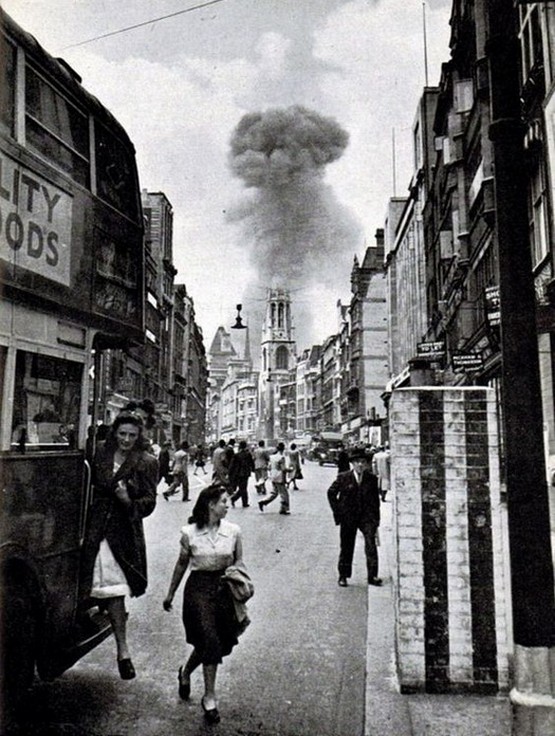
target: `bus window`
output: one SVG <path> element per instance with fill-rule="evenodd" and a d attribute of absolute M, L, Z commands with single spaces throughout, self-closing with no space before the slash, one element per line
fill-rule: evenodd
<path fill-rule="evenodd" d="M 15 133 L 14 127 L 15 121 L 15 84 L 16 50 L 10 42 L 0 33 L 0 57 L 3 61 L 0 73 L 0 129 L 5 134 L 14 137 Z"/>
<path fill-rule="evenodd" d="M 37 151 L 68 173 L 74 180 L 85 186 L 89 186 L 89 138 L 87 117 L 59 94 L 29 67 L 26 67 L 26 138 L 28 147 Z"/>
<path fill-rule="evenodd" d="M 96 150 L 95 154 L 97 177 L 97 192 L 99 196 L 119 211 L 137 222 L 138 209 L 137 190 L 134 162 L 132 155 L 104 126 L 97 122 L 95 128 Z"/>
<path fill-rule="evenodd" d="M 79 421 L 83 365 L 58 358 L 18 350 L 16 358 L 13 420 L 11 445 L 20 448 L 39 449 L 39 447 L 64 446 L 74 450 L 76 444 Z"/>

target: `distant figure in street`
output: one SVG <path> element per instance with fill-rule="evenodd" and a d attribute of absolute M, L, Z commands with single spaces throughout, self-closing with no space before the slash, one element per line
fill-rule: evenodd
<path fill-rule="evenodd" d="M 270 457 L 269 478 L 272 483 L 272 491 L 268 497 L 258 502 L 259 510 L 264 512 L 264 507 L 271 503 L 279 494 L 280 497 L 280 514 L 289 515 L 290 513 L 289 493 L 287 489 L 286 478 L 287 461 L 284 454 L 285 446 L 283 442 L 279 442 L 275 452 Z"/>
<path fill-rule="evenodd" d="M 339 451 L 337 459 L 338 474 L 341 473 L 346 472 L 350 470 L 350 464 L 349 455 L 343 443 L 339 443 Z"/>
<path fill-rule="evenodd" d="M 357 530 L 361 530 L 364 535 L 368 582 L 369 585 L 380 586 L 382 581 L 378 576 L 378 556 L 376 537 L 380 521 L 380 495 L 376 476 L 368 469 L 366 453 L 362 450 L 357 450 L 351 454 L 352 470 L 339 474 L 328 490 L 327 495 L 336 525 L 340 525 L 340 550 L 338 564 L 339 579 L 338 584 L 343 587 L 347 586 L 347 580 L 352 576 L 352 564 Z"/>
<path fill-rule="evenodd" d="M 297 484 L 297 480 L 302 480 L 303 476 L 301 466 L 301 457 L 296 444 L 292 442 L 288 455 L 288 479 L 287 483 L 288 485 L 292 484 L 294 490 L 299 490 Z"/>
<path fill-rule="evenodd" d="M 204 680 L 204 694 L 200 702 L 208 725 L 220 722 L 215 685 L 218 666 L 238 642 L 238 637 L 248 623 L 248 617 L 240 622 L 235 602 L 238 591 L 235 587 L 232 594 L 228 581 L 232 574 L 244 584 L 242 601 L 251 596 L 253 589 L 243 564 L 242 537 L 239 526 L 226 520 L 227 508 L 227 494 L 224 487 L 212 484 L 200 492 L 187 526 L 182 527 L 179 556 L 175 565 L 167 595 L 163 602 L 164 610 L 171 611 L 175 593 L 189 567 L 190 573 L 184 587 L 182 615 L 187 642 L 193 646 L 193 650 L 186 663 L 178 671 L 179 695 L 184 701 L 190 698 L 192 673 L 202 664 Z"/>
<path fill-rule="evenodd" d="M 372 461 L 372 468 L 374 473 L 377 477 L 381 500 L 385 502 L 387 493 L 390 488 L 390 452 L 388 446 L 381 446 L 373 456 Z"/>
<path fill-rule="evenodd" d="M 192 475 L 196 475 L 200 467 L 205 475 L 208 473 L 205 469 L 205 452 L 203 447 L 200 443 L 197 447 L 195 458 L 195 469 Z"/>
<path fill-rule="evenodd" d="M 163 444 L 158 457 L 159 469 L 159 483 L 162 479 L 169 485 L 173 480 L 170 473 L 171 461 L 171 454 L 170 452 L 172 445 L 171 441 L 166 440 Z"/>
<path fill-rule="evenodd" d="M 163 494 L 165 500 L 168 501 L 170 496 L 178 493 L 180 485 L 182 488 L 182 502 L 189 501 L 188 459 L 188 453 L 189 445 L 187 441 L 182 441 L 178 450 L 175 452 L 172 470 L 173 481 L 168 488 Z"/>
<path fill-rule="evenodd" d="M 228 472 L 231 466 L 232 461 L 235 454 L 235 438 L 230 438 L 225 449 L 225 455 L 227 464 Z"/>
<path fill-rule="evenodd" d="M 230 438 L 225 449 L 225 462 L 227 467 L 228 481 L 228 494 L 233 495 L 237 489 L 237 484 L 234 478 L 233 480 L 231 474 L 231 469 L 236 452 L 235 449 L 235 438 Z"/>
<path fill-rule="evenodd" d="M 212 459 L 213 469 L 213 482 L 227 486 L 229 482 L 227 458 L 226 457 L 226 443 L 224 439 L 220 439 L 216 448 L 213 453 Z"/>
<path fill-rule="evenodd" d="M 251 453 L 247 447 L 246 441 L 240 441 L 238 452 L 234 455 L 229 472 L 230 482 L 230 487 L 236 488 L 230 499 L 233 507 L 237 500 L 241 499 L 243 508 L 249 507 L 248 488 L 248 481 L 251 474 L 254 470 L 254 462 Z"/>
<path fill-rule="evenodd" d="M 255 486 L 258 494 L 266 494 L 266 488 L 265 484 L 268 477 L 268 471 L 270 456 L 265 446 L 265 441 L 261 439 L 258 443 L 258 447 L 254 451 L 255 482 Z"/>

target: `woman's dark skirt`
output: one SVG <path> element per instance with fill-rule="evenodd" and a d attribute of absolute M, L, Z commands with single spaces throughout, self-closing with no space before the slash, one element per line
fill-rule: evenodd
<path fill-rule="evenodd" d="M 193 646 L 203 664 L 219 664 L 224 656 L 228 655 L 237 643 L 237 622 L 232 595 L 227 585 L 221 580 L 224 570 L 214 572 L 194 571 L 189 575 L 184 588 L 183 609 L 183 619 L 187 642 Z"/>

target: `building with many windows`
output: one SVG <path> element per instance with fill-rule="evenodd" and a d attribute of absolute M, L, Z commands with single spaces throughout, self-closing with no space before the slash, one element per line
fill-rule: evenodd
<path fill-rule="evenodd" d="M 131 401 L 152 400 L 156 409 L 156 425 L 152 434 L 158 442 L 171 438 L 176 446 L 184 439 L 196 443 L 204 441 L 207 370 L 202 332 L 196 322 L 193 302 L 183 284 L 175 285 L 176 270 L 173 264 L 173 211 L 171 203 L 163 193 L 152 193 L 142 190 L 142 203 L 145 226 L 145 322 L 144 345 L 126 350 L 107 350 L 102 359 L 102 368 L 104 376 L 100 415 L 109 425 L 121 409 Z"/>

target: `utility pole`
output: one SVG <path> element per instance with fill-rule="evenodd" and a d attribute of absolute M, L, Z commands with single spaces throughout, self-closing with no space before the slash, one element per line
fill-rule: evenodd
<path fill-rule="evenodd" d="M 551 694 L 545 692 L 545 681 L 550 682 L 549 659 L 555 658 L 555 606 L 548 495 L 543 447 L 543 425 L 537 336 L 535 322 L 535 297 L 528 228 L 526 168 L 524 154 L 524 128 L 520 115 L 518 59 L 519 50 L 516 32 L 516 10 L 512 0 L 485 0 L 486 52 L 489 68 L 491 112 L 489 135 L 493 149 L 496 223 L 495 235 L 498 242 L 501 327 L 503 426 L 504 431 L 515 654 L 515 687 L 512 694 L 515 705 L 515 733 L 539 736 L 542 731 L 534 729 L 532 706 L 539 704 L 519 697 L 541 692 L 553 699 L 555 683 L 551 682 Z"/>

